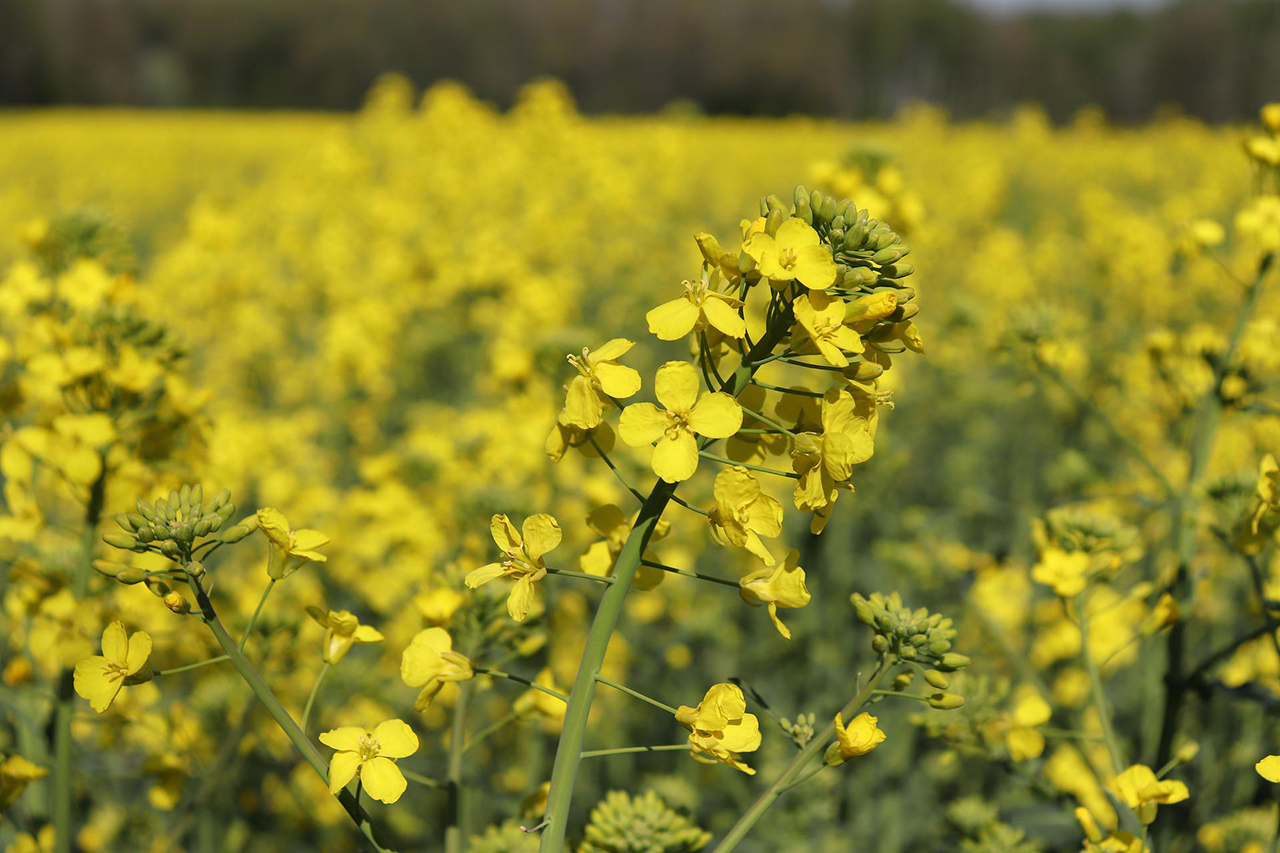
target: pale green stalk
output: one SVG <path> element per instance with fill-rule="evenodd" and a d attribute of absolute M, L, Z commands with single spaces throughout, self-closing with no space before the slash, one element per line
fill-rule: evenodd
<path fill-rule="evenodd" d="M 459 683 L 456 701 L 454 705 L 447 764 L 447 786 L 449 801 L 447 811 L 449 821 L 445 833 L 445 853 L 462 853 L 465 849 L 465 833 L 463 824 L 464 808 L 463 760 L 466 750 L 466 718 L 473 685 L 471 681 Z"/>
<path fill-rule="evenodd" d="M 307 699 L 304 708 L 301 720 L 300 727 L 304 734 L 308 731 L 308 724 L 312 709 L 320 688 L 331 667 L 330 663 L 326 661 L 319 672 Z"/>
<path fill-rule="evenodd" d="M 255 626 L 267 600 L 276 582 L 276 578 L 271 578 L 265 589 L 239 642 L 238 647 L 242 652 Z"/>

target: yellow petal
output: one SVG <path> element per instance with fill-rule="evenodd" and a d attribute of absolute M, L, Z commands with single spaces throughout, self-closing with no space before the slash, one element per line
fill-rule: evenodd
<path fill-rule="evenodd" d="M 132 675 L 144 667 L 152 650 L 152 638 L 147 633 L 139 631 L 131 636 L 128 641 L 127 655 L 125 661 L 126 674 Z"/>
<path fill-rule="evenodd" d="M 364 728 L 357 726 L 345 726 L 322 733 L 319 737 L 320 742 L 324 745 L 336 750 L 358 752 L 361 747 L 361 742 L 369 734 Z"/>
<path fill-rule="evenodd" d="M 581 556 L 579 560 L 580 569 L 585 572 L 603 577 L 608 575 L 614 561 L 613 555 L 606 541 L 601 540 L 592 544 Z"/>
<path fill-rule="evenodd" d="M 355 641 L 359 643 L 377 643 L 384 641 L 384 636 L 376 629 L 368 625 L 359 625 L 356 629 L 354 635 Z"/>
<path fill-rule="evenodd" d="M 1273 783 L 1280 782 L 1280 755 L 1270 755 L 1257 762 L 1255 769 L 1260 776 L 1268 781 Z"/>
<path fill-rule="evenodd" d="M 507 605 L 508 612 L 512 619 L 518 622 L 523 622 L 527 616 L 534 598 L 533 582 L 528 574 L 516 580 L 508 596 Z"/>
<path fill-rule="evenodd" d="M 491 535 L 498 548 L 505 553 L 520 549 L 523 544 L 518 531 L 505 514 L 495 514 L 491 519 Z"/>
<path fill-rule="evenodd" d="M 464 582 L 467 587 L 474 589 L 503 575 L 505 571 L 504 565 L 497 563 L 491 563 L 486 565 L 472 570 L 465 577 Z"/>
<path fill-rule="evenodd" d="M 394 762 L 389 758 L 377 756 L 361 764 L 360 772 L 363 788 L 372 798 L 391 805 L 400 799 L 407 787 L 405 778 Z"/>
<path fill-rule="evenodd" d="M 588 361 L 593 367 L 605 361 L 615 361 L 635 346 L 634 342 L 624 338 L 616 338 L 608 341 L 595 350 L 589 352 Z"/>
<path fill-rule="evenodd" d="M 698 464 L 698 453 L 696 440 L 689 430 L 681 429 L 676 431 L 674 437 L 663 435 L 656 444 L 653 453 L 651 463 L 654 472 L 665 481 L 674 483 L 689 479 L 696 471 Z"/>
<path fill-rule="evenodd" d="M 592 429 L 602 421 L 603 405 L 590 380 L 584 376 L 578 374 L 569 382 L 562 417 L 566 424 L 585 429 Z"/>
<path fill-rule="evenodd" d="M 438 677 L 444 668 L 444 664 L 439 652 L 426 643 L 419 643 L 415 640 L 402 653 L 400 673 L 402 680 L 409 687 L 421 687 L 431 680 Z"/>
<path fill-rule="evenodd" d="M 794 277 L 807 287 L 816 290 L 822 290 L 834 284 L 837 271 L 836 265 L 830 252 L 824 246 L 816 245 L 802 248 L 797 252 L 797 259 L 792 271 Z"/>
<path fill-rule="evenodd" d="M 603 537 L 610 537 L 619 527 L 629 526 L 625 515 L 619 507 L 614 504 L 605 504 L 591 510 L 588 514 L 586 520 L 591 530 Z"/>
<path fill-rule="evenodd" d="M 668 416 L 652 403 L 637 403 L 628 406 L 624 409 L 619 421 L 618 434 L 628 446 L 638 447 L 650 444 L 662 437 L 668 423 Z"/>
<path fill-rule="evenodd" d="M 723 392 L 716 392 L 704 395 L 690 411 L 688 417 L 689 426 L 698 434 L 710 438 L 726 438 L 735 434 L 742 425 L 743 415 L 742 409 L 733 397 Z"/>
<path fill-rule="evenodd" d="M 291 553 L 307 556 L 314 561 L 322 562 L 327 559 L 323 555 L 313 555 L 309 553 L 329 543 L 330 539 L 327 535 L 314 529 L 302 528 L 292 532 L 292 544 L 289 549 Z"/>
<path fill-rule="evenodd" d="M 820 246 L 820 238 L 817 232 L 809 225 L 799 218 L 791 217 L 780 224 L 775 235 L 776 243 L 781 247 L 799 250 L 808 247 Z"/>
<path fill-rule="evenodd" d="M 331 793 L 335 794 L 347 785 L 355 776 L 361 765 L 360 753 L 353 751 L 341 751 L 334 754 L 331 758 L 329 768 L 329 789 Z"/>
<path fill-rule="evenodd" d="M 128 636 L 124 625 L 118 621 L 113 621 L 105 629 L 102 638 L 102 647 L 103 655 L 107 660 L 117 664 L 125 664 L 128 654 Z"/>
<path fill-rule="evenodd" d="M 278 509 L 267 507 L 258 510 L 256 514 L 259 525 L 262 531 L 272 543 L 281 548 L 287 549 L 291 545 L 289 523 L 285 517 Z"/>
<path fill-rule="evenodd" d="M 123 677 L 119 672 L 109 669 L 108 660 L 101 656 L 91 656 L 76 663 L 73 674 L 73 685 L 76 693 L 89 702 L 91 707 L 99 713 L 104 712 L 111 704 L 123 685 Z"/>
<path fill-rule="evenodd" d="M 700 385 L 700 381 L 696 370 L 691 363 L 683 361 L 672 361 L 664 364 L 657 370 L 655 378 L 655 394 L 658 400 L 668 411 L 678 414 L 688 413 L 695 405 Z"/>
<path fill-rule="evenodd" d="M 371 734 L 378 744 L 378 754 L 390 758 L 403 758 L 415 753 L 419 747 L 419 739 L 412 729 L 403 720 L 393 719 L 380 723 Z"/>
<path fill-rule="evenodd" d="M 722 333 L 733 338 L 740 338 L 745 335 L 746 327 L 744 318 L 723 300 L 713 297 L 709 297 L 702 304 L 702 314 L 710 325 Z"/>
<path fill-rule="evenodd" d="M 610 396 L 619 399 L 630 397 L 639 391 L 642 385 L 640 374 L 632 368 L 618 364 L 608 363 L 602 363 L 595 366 L 594 371 L 603 391 Z"/>
<path fill-rule="evenodd" d="M 699 319 L 700 311 L 689 299 L 682 297 L 663 304 L 649 311 L 646 315 L 649 331 L 661 340 L 678 340 L 691 332 Z"/>
<path fill-rule="evenodd" d="M 713 494 L 717 503 L 733 509 L 746 506 L 755 501 L 761 494 L 759 482 L 743 467 L 736 466 L 719 471 L 714 481 Z"/>
<path fill-rule="evenodd" d="M 522 530 L 525 551 L 531 558 L 535 559 L 553 550 L 560 544 L 562 536 L 561 529 L 556 519 L 548 514 L 540 513 L 528 517 L 523 523 Z"/>

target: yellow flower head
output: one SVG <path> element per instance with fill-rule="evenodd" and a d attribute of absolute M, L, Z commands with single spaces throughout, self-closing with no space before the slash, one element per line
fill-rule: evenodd
<path fill-rule="evenodd" d="M 268 507 L 256 511 L 258 525 L 271 544 L 269 555 L 268 572 L 271 578 L 278 580 L 283 579 L 309 562 L 325 562 L 328 558 L 317 549 L 329 543 L 329 537 L 313 529 L 291 529 L 288 521 L 278 509 Z"/>
<path fill-rule="evenodd" d="M 143 683 L 151 679 L 151 670 L 147 662 L 152 648 L 152 639 L 145 631 L 129 635 L 121 622 L 115 621 L 108 625 L 102 636 L 102 655 L 87 657 L 76 664 L 73 677 L 74 689 L 83 698 L 89 701 L 92 708 L 99 713 L 105 712 L 125 685 Z"/>
<path fill-rule="evenodd" d="M 793 502 L 797 509 L 816 513 L 811 531 L 817 534 L 822 529 L 838 494 L 838 486 L 852 476 L 853 466 L 869 460 L 874 452 L 874 432 L 872 419 L 859 410 L 859 404 L 848 390 L 832 388 L 824 395 L 821 406 L 822 434 L 801 433 L 795 441 L 792 456 L 793 470 L 800 475 L 793 494 Z"/>
<path fill-rule="evenodd" d="M 1051 586 L 1056 594 L 1065 598 L 1073 597 L 1085 589 L 1091 565 L 1091 559 L 1087 553 L 1080 551 L 1068 552 L 1055 547 L 1048 547 L 1041 553 L 1039 561 L 1032 569 L 1031 576 L 1034 581 Z"/>
<path fill-rule="evenodd" d="M 746 712 L 745 698 L 740 688 L 730 683 L 721 683 L 712 686 L 697 707 L 680 706 L 675 715 L 677 721 L 690 730 L 689 741 L 692 757 L 704 763 L 723 762 L 752 776 L 756 772 L 740 759 L 740 753 L 752 752 L 759 748 L 761 741 L 758 717 Z"/>
<path fill-rule="evenodd" d="M 698 466 L 697 435 L 712 438 L 726 438 L 735 434 L 742 424 L 742 409 L 733 397 L 723 392 L 698 393 L 700 384 L 696 369 L 689 362 L 673 361 L 658 368 L 655 381 L 655 394 L 665 410 L 650 403 L 632 404 L 623 411 L 619 424 L 619 435 L 629 446 L 638 447 L 656 442 L 651 462 L 654 472 L 666 482 L 680 482 L 693 476 Z"/>
<path fill-rule="evenodd" d="M 432 627 L 419 632 L 402 654 L 401 667 L 401 678 L 407 686 L 422 688 L 415 702 L 415 708 L 420 711 L 425 710 L 446 682 L 459 682 L 471 679 L 473 675 L 471 662 L 466 656 L 452 650 L 452 640 L 447 631 L 439 627 Z"/>
<path fill-rule="evenodd" d="M 791 639 L 791 633 L 777 615 L 778 608 L 799 608 L 807 605 L 811 597 L 806 587 L 804 570 L 798 565 L 799 553 L 798 549 L 790 549 L 783 563 L 771 568 L 760 569 L 740 579 L 740 594 L 743 600 L 754 606 L 765 604 L 774 626 L 784 638 Z"/>
<path fill-rule="evenodd" d="M 798 326 L 793 331 L 792 346 L 800 352 L 805 352 L 806 343 L 811 343 L 828 364 L 839 367 L 847 367 L 849 363 L 846 353 L 860 354 L 865 350 L 860 334 L 845 324 L 846 306 L 843 300 L 816 291 L 799 295 L 792 303 Z"/>
<path fill-rule="evenodd" d="M 705 275 L 697 282 L 683 281 L 685 293 L 680 297 L 658 306 L 646 314 L 649 331 L 661 340 L 678 340 L 693 331 L 711 328 L 730 338 L 742 338 L 746 331 L 745 321 L 737 310 L 743 305 L 740 301 L 717 290 L 720 275 L 718 270 Z"/>
<path fill-rule="evenodd" d="M 1255 766 L 1255 770 L 1260 776 L 1268 781 L 1273 783 L 1280 782 L 1280 755 L 1269 755 L 1257 762 Z"/>
<path fill-rule="evenodd" d="M 359 726 L 346 726 L 320 734 L 319 741 L 336 751 L 329 763 L 329 791 L 335 794 L 359 775 L 364 791 L 373 798 L 387 804 L 396 803 L 407 787 L 407 782 L 394 760 L 414 754 L 419 746 L 418 737 L 408 725 L 397 718 L 380 723 L 371 733 Z"/>
<path fill-rule="evenodd" d="M 1009 725 L 1004 734 L 1005 745 L 1012 760 L 1017 761 L 1032 760 L 1043 753 L 1045 742 L 1044 737 L 1038 729 L 1050 720 L 1053 710 L 1035 688 L 1025 684 L 1015 695 L 1015 703 L 1009 718 Z"/>
<path fill-rule="evenodd" d="M 1113 789 L 1145 825 L 1154 822 L 1157 805 L 1179 803 L 1189 798 L 1189 792 L 1184 782 L 1173 780 L 1159 780 L 1151 769 L 1144 765 L 1133 765 L 1113 779 Z"/>
<path fill-rule="evenodd" d="M 514 578 L 516 582 L 509 595 L 507 605 L 510 616 L 516 621 L 523 621 L 527 616 L 534 597 L 534 584 L 545 576 L 547 571 L 543 556 L 558 546 L 562 538 L 561 528 L 553 516 L 539 513 L 528 517 L 518 532 L 505 514 L 495 514 L 491 520 L 491 535 L 505 557 L 499 562 L 491 563 L 473 570 L 464 578 L 468 588 L 476 588 L 494 579 L 504 576 Z"/>
<path fill-rule="evenodd" d="M 17 754 L 0 759 L 0 812 L 5 812 L 22 793 L 30 783 L 48 775 L 48 770 L 38 766 Z"/>
<path fill-rule="evenodd" d="M 759 482 L 743 467 L 735 466 L 722 470 L 716 477 L 713 492 L 716 502 L 709 515 L 713 539 L 720 544 L 744 548 L 771 567 L 776 560 L 759 537 L 778 537 L 782 531 L 783 509 L 778 501 L 762 492 Z"/>
<path fill-rule="evenodd" d="M 886 739 L 886 733 L 878 727 L 878 718 L 866 712 L 862 712 L 849 722 L 848 727 L 843 724 L 842 715 L 838 713 L 835 718 L 836 741 L 829 745 L 824 756 L 824 762 L 831 766 L 838 766 L 852 757 L 865 755 Z"/>
<path fill-rule="evenodd" d="M 630 397 L 639 391 L 641 384 L 640 374 L 633 369 L 619 364 L 617 360 L 634 346 L 633 341 L 617 338 L 607 342 L 594 352 L 584 348 L 581 357 L 570 355 L 567 359 L 579 372 L 569 383 L 562 418 L 564 424 L 586 430 L 593 429 L 601 424 L 604 406 L 613 399 Z"/>
<path fill-rule="evenodd" d="M 371 626 L 360 624 L 358 618 L 350 612 L 345 610 L 336 611 L 323 609 L 308 605 L 305 610 L 313 620 L 326 629 L 322 652 L 324 661 L 333 665 L 338 664 L 356 643 L 378 643 L 383 641 L 383 635 Z"/>
<path fill-rule="evenodd" d="M 822 290 L 834 284 L 837 269 L 830 251 L 822 245 L 818 233 L 802 220 L 792 217 L 783 222 L 772 237 L 762 231 L 751 235 L 742 248 L 757 264 L 760 274 L 775 282 L 798 280 L 805 286 L 814 290 Z"/>

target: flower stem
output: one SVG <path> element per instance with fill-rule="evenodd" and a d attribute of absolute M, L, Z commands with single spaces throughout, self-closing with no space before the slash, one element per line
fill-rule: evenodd
<path fill-rule="evenodd" d="M 701 456 L 709 460 L 732 466 L 742 467 L 751 470 L 774 475 L 780 477 L 795 479 L 799 478 L 798 474 L 736 461 L 704 451 L 699 452 Z"/>
<path fill-rule="evenodd" d="M 613 584 L 613 578 L 576 571 L 553 568 L 546 568 L 547 573 L 557 575 L 585 580 L 608 585 Z"/>
<path fill-rule="evenodd" d="M 676 709 L 642 693 L 619 683 L 615 682 L 600 675 L 596 675 L 596 679 L 600 682 L 660 709 L 661 709 L 673 715 L 676 713 Z"/>
<path fill-rule="evenodd" d="M 265 589 L 239 642 L 238 649 L 243 651 L 269 596 L 276 582 L 276 578 L 271 578 Z"/>
<path fill-rule="evenodd" d="M 254 667 L 239 650 L 235 641 L 225 629 L 199 579 L 191 578 L 190 582 L 204 619 L 220 645 L 243 679 L 302 756 L 324 782 L 328 783 L 328 764 L 315 745 L 302 731 Z M 349 789 L 345 788 L 336 793 L 338 801 L 377 853 L 393 853 L 394 849 L 381 830 L 375 828 L 368 815 Z"/>
<path fill-rule="evenodd" d="M 566 702 L 570 700 L 568 696 L 551 688 L 546 687 L 524 677 L 498 670 L 476 666 L 472 667 L 474 673 L 487 675 L 502 678 L 520 683 Z"/>
<path fill-rule="evenodd" d="M 788 764 L 784 770 L 741 817 L 721 842 L 714 849 L 713 853 L 728 853 L 733 850 L 783 793 L 799 781 L 806 766 L 815 758 L 822 754 L 835 733 L 834 719 L 825 725 Z M 882 657 L 876 669 L 866 683 L 840 712 L 847 719 L 871 698 L 881 678 L 889 668 L 890 657 Z"/>
<path fill-rule="evenodd" d="M 157 671 L 153 672 L 153 677 L 156 677 L 175 674 L 196 669 L 230 660 L 226 654 L 186 665 Z"/>
<path fill-rule="evenodd" d="M 331 667 L 330 663 L 326 661 L 317 676 L 306 702 L 301 720 L 300 727 L 305 735 L 308 729 L 308 724 L 312 709 L 320 687 Z"/>
<path fill-rule="evenodd" d="M 445 832 L 445 853 L 462 853 L 465 844 L 463 826 L 463 760 L 465 752 L 466 725 L 469 702 L 474 684 L 468 681 L 458 684 L 457 700 L 454 706 L 448 753 L 446 784 L 449 800 L 447 811 L 448 823 Z"/>
<path fill-rule="evenodd" d="M 702 580 L 736 588 L 740 587 L 739 582 L 674 567 L 642 558 L 641 565 L 661 570 L 670 573 Z"/>
<path fill-rule="evenodd" d="M 581 753 L 581 758 L 601 757 L 624 754 L 653 752 L 689 750 L 691 746 L 687 743 L 679 744 L 615 748 L 586 751 Z"/>

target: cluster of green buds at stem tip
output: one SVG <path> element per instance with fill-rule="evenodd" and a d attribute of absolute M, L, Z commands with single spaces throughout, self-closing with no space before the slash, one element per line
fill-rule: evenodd
<path fill-rule="evenodd" d="M 207 502 L 203 500 L 202 485 L 184 485 L 151 504 L 139 499 L 136 504 L 137 513 L 119 514 L 114 519 L 122 532 L 109 532 L 103 535 L 103 540 L 114 547 L 139 553 L 154 552 L 185 565 L 190 564 L 195 551 L 203 544 L 200 540 L 221 530 L 235 512 L 235 505 L 230 502 L 230 491 L 224 490 Z M 118 564 L 107 561 L 95 561 L 95 569 L 124 583 L 135 583 L 144 579 L 133 567 L 115 568 Z"/>
<path fill-rule="evenodd" d="M 904 606 L 897 592 L 886 596 L 874 592 L 869 598 L 855 592 L 851 597 L 857 618 L 875 630 L 871 648 L 879 655 L 890 655 L 913 666 L 923 668 L 922 675 L 927 684 L 939 691 L 927 697 L 930 705 L 943 710 L 956 708 L 963 704 L 963 697 L 945 691 L 951 686 L 947 674 L 967 667 L 971 661 L 967 656 L 951 651 L 956 632 L 951 619 L 922 607 L 914 610 Z M 893 686 L 900 691 L 910 682 L 910 677 L 900 677 Z"/>

